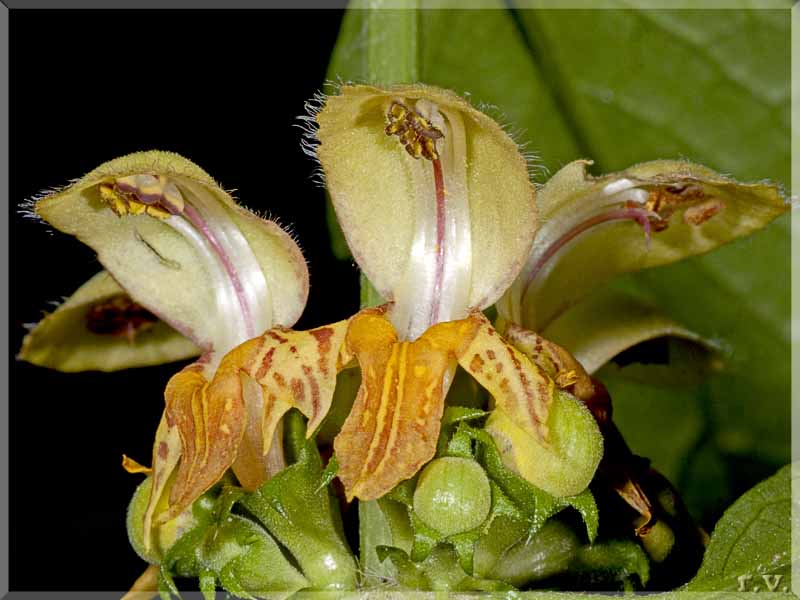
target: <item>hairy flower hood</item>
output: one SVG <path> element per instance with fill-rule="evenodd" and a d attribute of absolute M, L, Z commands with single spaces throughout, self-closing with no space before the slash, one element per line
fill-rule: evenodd
<path fill-rule="evenodd" d="M 741 183 L 702 166 L 683 161 L 660 160 L 643 163 L 617 173 L 594 177 L 586 171 L 591 161 L 579 160 L 566 165 L 539 190 L 538 202 L 543 224 L 537 233 L 532 251 L 518 277 L 496 305 L 504 322 L 538 332 L 570 350 L 590 374 L 595 372 L 617 354 L 643 341 L 663 336 L 680 337 L 704 348 L 709 359 L 719 345 L 686 329 L 649 301 L 606 285 L 620 275 L 664 265 L 710 251 L 758 231 L 791 208 L 778 186 L 767 182 Z"/>
<path fill-rule="evenodd" d="M 232 347 L 276 324 L 292 325 L 301 314 L 308 294 L 308 272 L 301 252 L 290 236 L 277 225 L 241 207 L 198 166 L 174 153 L 153 151 L 132 154 L 107 162 L 62 190 L 44 197 L 32 204 L 33 213 L 61 231 L 74 236 L 92 248 L 105 271 L 90 280 L 76 294 L 34 328 L 24 342 L 20 357 L 33 363 L 68 371 L 99 369 L 107 370 L 165 362 L 203 353 L 220 357 Z"/>
<path fill-rule="evenodd" d="M 391 316 L 401 336 L 414 339 L 435 322 L 463 318 L 472 310 L 481 310 L 494 303 L 516 276 L 529 253 L 537 226 L 534 189 L 528 177 L 526 162 L 515 143 L 497 123 L 452 92 L 426 85 L 405 85 L 384 89 L 368 86 L 344 86 L 339 95 L 330 97 L 316 116 L 319 157 L 333 204 L 354 258 L 383 298 L 394 303 Z M 435 144 L 436 158 L 424 154 L 425 144 Z"/>

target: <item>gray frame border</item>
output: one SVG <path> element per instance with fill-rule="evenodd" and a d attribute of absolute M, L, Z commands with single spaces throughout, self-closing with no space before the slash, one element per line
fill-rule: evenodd
<path fill-rule="evenodd" d="M 10 203 L 10 76 L 10 9 L 329 9 L 346 7 L 346 0 L 178 0 L 0 0 L 0 56 L 0 190 Z M 792 194 L 796 203 L 800 197 L 800 2 L 795 0 L 651 0 L 517 0 L 514 4 L 519 8 L 598 9 L 640 8 L 651 9 L 791 9 L 792 91 L 791 114 Z M 4 342 L 0 348 L 0 384 L 5 392 L 5 405 L 0 420 L 0 598 L 69 598 L 82 599 L 119 598 L 123 592 L 9 592 L 9 399 L 9 319 L 0 322 L 0 335 Z M 800 378 L 791 378 L 792 421 L 792 566 L 792 592 L 800 598 L 800 521 L 800 387 Z M 800 269 L 796 262 L 800 257 L 800 211 L 796 205 L 791 218 L 792 372 L 800 373 Z M 10 288 L 8 235 L 10 214 L 4 210 L 0 216 L 0 237 L 7 242 L 0 250 L 0 270 L 6 281 L 6 293 L 0 296 L 0 310 L 9 315 Z M 354 593 L 351 597 L 388 597 L 442 598 L 437 592 L 379 593 L 371 594 Z M 753 593 L 683 593 L 679 597 L 753 598 Z M 498 8 L 493 0 L 463 0 L 458 7 L 467 9 Z M 568 593 L 526 592 L 519 595 L 534 598 L 566 598 L 574 595 Z M 421 0 L 425 8 L 435 9 L 453 5 L 449 0 Z M 383 0 L 382 8 L 397 8 L 401 0 Z M 758 598 L 787 597 L 777 593 L 757 593 Z M 318 594 L 303 594 L 308 597 L 334 598 L 329 594 L 322 592 Z M 199 593 L 183 593 L 184 598 L 203 598 Z M 507 595 L 490 593 L 481 596 L 503 598 Z M 676 597 L 673 593 L 658 594 L 663 598 Z M 653 594 L 636 593 L 645 596 Z"/>
<path fill-rule="evenodd" d="M 0 350 L 0 384 L 5 392 L 3 399 L 4 406 L 0 420 L 0 593 L 5 595 L 9 589 L 9 519 L 10 515 L 9 502 L 9 418 L 10 399 L 9 378 L 9 335 L 10 319 L 6 318 L 0 321 L 0 336 L 4 340 Z M 9 94 L 10 43 L 9 10 L 5 3 L 0 3 L 0 40 L 5 40 L 0 46 L 0 141 L 0 191 L 11 204 L 10 191 L 10 144 L 9 127 L 10 123 Z M 7 240 L 0 250 L 0 269 L 6 282 L 6 293 L 0 296 L 0 308 L 4 315 L 9 315 L 10 288 L 8 235 L 10 215 L 8 211 L 2 211 L 0 218 L 0 239 Z"/>

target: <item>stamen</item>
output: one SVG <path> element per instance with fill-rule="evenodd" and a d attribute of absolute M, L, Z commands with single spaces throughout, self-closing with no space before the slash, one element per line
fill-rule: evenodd
<path fill-rule="evenodd" d="M 646 248 L 649 252 L 651 235 L 651 219 L 657 222 L 661 222 L 661 217 L 656 213 L 645 208 L 628 203 L 625 207 L 613 209 L 591 217 L 579 223 L 564 233 L 557 239 L 541 254 L 528 274 L 522 292 L 523 297 L 548 261 L 560 251 L 564 246 L 577 237 L 596 226 L 609 222 L 631 220 L 636 222 L 642 227 L 645 237 Z"/>
<path fill-rule="evenodd" d="M 385 129 L 387 136 L 396 135 L 409 154 L 416 159 L 423 157 L 434 162 L 439 160 L 439 155 L 436 149 L 435 141 L 444 137 L 444 133 L 427 119 L 401 102 L 395 100 L 390 106 L 387 115 L 388 124 Z"/>
<path fill-rule="evenodd" d="M 164 221 L 184 237 L 199 253 L 208 266 L 210 285 L 215 297 L 217 309 L 227 324 L 224 334 L 215 341 L 216 350 L 223 352 L 250 338 L 255 337 L 259 332 L 272 326 L 271 297 L 261 268 L 246 239 L 237 226 L 228 210 L 202 186 L 183 179 L 180 190 L 175 182 L 162 175 L 138 174 L 118 178 L 100 185 L 100 196 L 118 216 L 147 214 Z"/>
<path fill-rule="evenodd" d="M 437 157 L 432 163 L 434 176 L 436 203 L 436 264 L 434 280 L 433 302 L 431 308 L 431 323 L 437 323 L 439 320 L 442 286 L 444 275 L 445 247 L 445 190 L 441 162 Z"/>
<path fill-rule="evenodd" d="M 227 275 L 231 282 L 237 298 L 244 320 L 247 337 L 250 338 L 254 337 L 258 332 L 255 331 L 251 311 L 246 298 L 245 291 L 235 265 L 231 261 L 214 234 L 210 229 L 200 214 L 192 206 L 187 204 L 184 209 L 184 215 L 203 235 L 209 242 L 224 268 Z"/>
<path fill-rule="evenodd" d="M 137 215 L 145 213 L 156 218 L 165 219 L 174 214 L 180 214 L 184 208 L 184 201 L 176 185 L 161 175 L 157 176 L 145 174 L 120 177 L 110 182 L 102 183 L 99 189 L 101 197 L 118 216 L 124 216 L 128 214 Z"/>

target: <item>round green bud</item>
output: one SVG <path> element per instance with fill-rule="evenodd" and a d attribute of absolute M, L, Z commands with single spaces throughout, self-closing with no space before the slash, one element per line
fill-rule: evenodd
<path fill-rule="evenodd" d="M 506 467 L 517 473 L 532 484 L 557 497 L 573 496 L 583 491 L 591 481 L 603 455 L 603 439 L 594 417 L 584 405 L 566 392 L 557 392 L 551 406 L 547 423 L 549 431 L 547 448 L 540 441 L 518 426 L 503 411 L 495 410 L 487 421 L 485 428 L 493 437 L 501 454 Z"/>
<path fill-rule="evenodd" d="M 419 478 L 413 500 L 413 507 L 416 514 L 425 524 L 447 536 L 453 535 L 476 528 L 486 519 L 491 508 L 491 490 L 488 478 L 480 465 L 473 460 L 454 457 L 446 457 L 434 460 L 425 467 Z"/>
<path fill-rule="evenodd" d="M 663 521 L 657 520 L 640 538 L 645 550 L 653 561 L 657 563 L 663 562 L 669 555 L 675 544 L 675 536 L 672 528 Z"/>

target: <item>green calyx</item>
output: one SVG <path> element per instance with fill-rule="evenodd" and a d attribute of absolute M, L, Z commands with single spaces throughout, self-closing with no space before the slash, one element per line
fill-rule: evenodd
<path fill-rule="evenodd" d="M 505 465 L 535 485 L 555 496 L 564 497 L 576 495 L 584 490 L 592 479 L 603 454 L 603 440 L 595 419 L 586 407 L 567 393 L 561 392 L 555 395 L 548 422 L 550 430 L 549 447 L 543 445 L 516 425 L 501 410 L 494 410 L 485 427 L 498 445 Z"/>
<path fill-rule="evenodd" d="M 314 441 L 305 439 L 305 426 L 299 413 L 292 411 L 287 415 L 285 444 L 288 456 L 296 458 L 296 462 L 279 473 L 253 493 L 242 497 L 241 505 L 261 523 L 293 556 L 309 580 L 311 588 L 317 590 L 350 590 L 355 588 L 357 579 L 355 560 L 344 538 L 338 506 L 329 489 L 324 483 L 324 474 L 319 452 Z"/>
<path fill-rule="evenodd" d="M 508 550 L 518 542 L 535 537 L 543 526 L 566 507 L 574 507 L 585 523 L 585 535 L 579 531 L 570 533 L 578 545 L 596 538 L 599 521 L 597 507 L 589 489 L 574 497 L 557 498 L 536 487 L 506 466 L 493 438 L 482 426 L 489 413 L 461 406 L 449 406 L 445 411 L 436 458 L 415 478 L 404 482 L 378 501 L 366 503 L 359 507 L 362 562 L 368 573 L 367 584 L 395 585 L 413 589 L 463 591 L 513 589 L 515 583 L 492 574 L 492 565 L 502 560 Z M 449 576 L 443 576 L 443 565 L 449 565 Z"/>
<path fill-rule="evenodd" d="M 226 479 L 195 501 L 192 507 L 175 519 L 155 528 L 151 550 L 145 550 L 143 539 L 143 518 L 150 493 L 151 477 L 147 478 L 135 491 L 128 513 L 129 538 L 134 549 L 148 563 L 160 565 L 159 585 L 163 595 L 178 594 L 173 576 L 199 578 L 201 590 L 210 598 L 217 585 L 242 598 L 288 596 L 301 589 L 320 590 L 354 590 L 357 582 L 355 560 L 345 541 L 338 506 L 329 489 L 331 474 L 324 470 L 315 442 L 305 440 L 305 425 L 299 413 L 292 412 L 287 419 L 284 446 L 290 465 L 256 491 L 249 494 Z"/>

